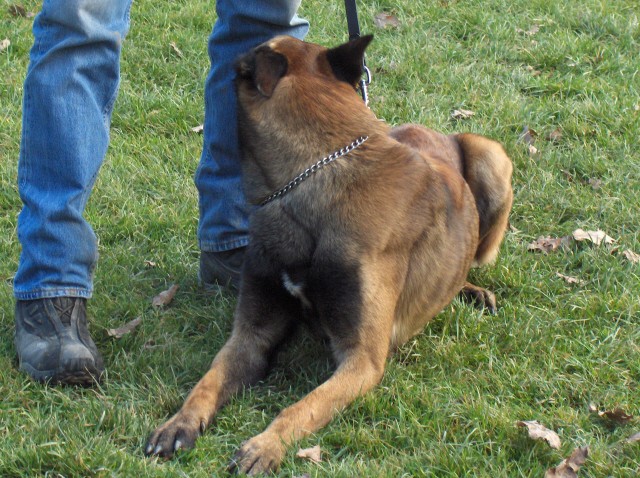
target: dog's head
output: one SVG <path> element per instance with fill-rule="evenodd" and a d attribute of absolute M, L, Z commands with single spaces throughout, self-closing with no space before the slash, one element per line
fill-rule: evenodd
<path fill-rule="evenodd" d="M 317 159 L 336 149 L 343 147 L 364 134 L 372 135 L 380 125 L 354 89 L 362 76 L 364 52 L 372 37 L 363 37 L 331 49 L 285 36 L 279 36 L 255 48 L 236 61 L 236 87 L 238 99 L 238 130 L 243 162 L 245 191 L 249 200 L 258 203 L 277 187 L 287 182 L 312 159 Z"/>
<path fill-rule="evenodd" d="M 286 87 L 301 80 L 306 84 L 323 82 L 348 84 L 353 90 L 362 76 L 364 52 L 373 37 L 368 35 L 356 39 L 334 48 L 328 49 L 318 45 L 301 41 L 287 36 L 279 36 L 255 48 L 238 59 L 236 63 L 236 85 L 241 101 L 247 97 L 258 95 L 263 99 L 271 98 L 280 86 Z"/>

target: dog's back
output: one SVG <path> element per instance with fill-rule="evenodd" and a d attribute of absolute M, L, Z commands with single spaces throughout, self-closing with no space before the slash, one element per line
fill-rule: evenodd
<path fill-rule="evenodd" d="M 474 266 L 480 266 L 493 262 L 496 257 L 508 223 L 508 216 L 512 206 L 513 194 L 511 185 L 512 163 L 500 143 L 479 135 L 469 133 L 450 135 L 445 135 L 416 124 L 407 124 L 392 129 L 390 134 L 393 138 L 426 154 L 433 160 L 447 164 L 461 174 L 471 189 L 475 200 L 479 216 L 479 242 L 474 261 Z"/>

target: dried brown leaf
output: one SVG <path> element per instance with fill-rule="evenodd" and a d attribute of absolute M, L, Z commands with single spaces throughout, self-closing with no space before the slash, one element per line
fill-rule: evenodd
<path fill-rule="evenodd" d="M 320 447 L 321 446 L 317 445 L 311 448 L 303 449 L 299 449 L 296 455 L 297 457 L 309 460 L 315 463 L 319 463 L 322 461 L 321 456 L 322 452 Z"/>
<path fill-rule="evenodd" d="M 592 189 L 597 190 L 601 188 L 602 184 L 602 180 L 597 178 L 589 178 L 588 183 L 592 188 Z"/>
<path fill-rule="evenodd" d="M 525 143 L 526 144 L 531 145 L 535 143 L 535 139 L 537 136 L 537 132 L 526 125 L 524 125 L 522 130 L 519 136 L 519 141 L 521 141 Z"/>
<path fill-rule="evenodd" d="M 633 419 L 633 415 L 629 415 L 622 409 L 618 407 L 612 410 L 607 410 L 601 411 L 596 407 L 594 405 L 590 405 L 589 410 L 593 413 L 597 413 L 598 416 L 604 419 L 609 420 L 618 424 L 623 425 L 627 423 Z"/>
<path fill-rule="evenodd" d="M 179 287 L 176 283 L 168 289 L 160 293 L 152 299 L 152 305 L 155 307 L 163 307 L 168 305 L 173 299 Z"/>
<path fill-rule="evenodd" d="M 535 77 L 540 75 L 541 73 L 541 71 L 540 70 L 536 70 L 533 66 L 529 65 L 527 65 L 526 68 L 527 72 L 531 73 L 531 75 Z"/>
<path fill-rule="evenodd" d="M 388 28 L 386 27 L 396 28 L 400 26 L 400 22 L 396 16 L 383 12 L 382 12 L 375 15 L 374 19 L 374 23 L 376 27 L 383 29 Z"/>
<path fill-rule="evenodd" d="M 561 170 L 561 171 L 567 180 L 567 181 L 571 183 L 575 181 L 574 175 L 570 172 L 566 170 Z"/>
<path fill-rule="evenodd" d="M 170 45 L 172 49 L 176 54 L 179 58 L 183 58 L 183 56 L 184 56 L 182 52 L 177 46 L 175 42 L 170 42 Z"/>
<path fill-rule="evenodd" d="M 582 285 L 586 282 L 585 281 L 580 279 L 565 275 L 558 272 L 556 272 L 556 276 L 560 277 L 568 283 L 571 284 L 575 284 Z"/>
<path fill-rule="evenodd" d="M 195 133 L 202 133 L 204 129 L 204 125 L 202 124 L 195 127 L 191 128 L 191 131 Z"/>
<path fill-rule="evenodd" d="M 157 263 L 153 261 L 149 260 L 145 260 L 144 262 L 145 266 L 151 268 L 156 267 Z"/>
<path fill-rule="evenodd" d="M 8 7 L 8 10 L 9 14 L 15 17 L 27 17 L 27 13 L 26 9 L 22 6 L 17 4 L 13 4 Z"/>
<path fill-rule="evenodd" d="M 518 28 L 516 30 L 517 33 L 523 34 L 529 36 L 534 35 L 539 32 L 540 26 L 536 24 L 535 24 L 528 28 L 530 29 L 525 31 L 525 30 Z"/>
<path fill-rule="evenodd" d="M 472 110 L 460 109 L 455 109 L 451 114 L 451 118 L 455 120 L 466 119 L 470 118 L 475 115 L 475 112 L 471 111 Z"/>
<path fill-rule="evenodd" d="M 588 241 L 593 243 L 597 245 L 603 244 L 612 244 L 616 242 L 616 241 L 601 230 L 593 231 L 585 231 L 581 229 L 576 229 L 572 234 L 573 239 L 577 241 Z"/>
<path fill-rule="evenodd" d="M 554 142 L 558 142 L 562 139 L 563 135 L 562 130 L 560 127 L 558 127 L 548 134 L 547 137 L 548 140 Z"/>
<path fill-rule="evenodd" d="M 570 457 L 562 461 L 558 466 L 548 469 L 545 474 L 545 478 L 577 478 L 577 473 L 582 465 L 584 465 L 589 452 L 588 446 L 576 448 Z"/>
<path fill-rule="evenodd" d="M 5 50 L 9 47 L 11 43 L 10 40 L 5 38 L 1 41 L 0 42 L 0 52 L 4 51 Z"/>
<path fill-rule="evenodd" d="M 622 254 L 625 258 L 630 262 L 634 264 L 640 263 L 640 255 L 629 249 L 625 249 Z"/>
<path fill-rule="evenodd" d="M 541 236 L 533 242 L 528 245 L 528 250 L 533 251 L 540 251 L 546 254 L 547 253 L 557 250 L 561 245 L 566 245 L 568 242 L 568 237 L 555 238 L 548 236 Z"/>
<path fill-rule="evenodd" d="M 559 436 L 553 431 L 545 427 L 537 421 L 518 421 L 517 425 L 521 427 L 526 427 L 528 430 L 530 438 L 538 440 L 544 440 L 548 443 L 550 447 L 556 449 L 560 449 L 561 443 Z"/>
<path fill-rule="evenodd" d="M 633 435 L 626 440 L 628 444 L 629 443 L 633 443 L 640 442 L 640 432 L 638 432 Z"/>
<path fill-rule="evenodd" d="M 151 349 L 155 347 L 156 345 L 156 344 L 155 340 L 151 339 L 150 339 L 143 345 L 143 349 Z"/>
<path fill-rule="evenodd" d="M 114 329 L 108 329 L 108 335 L 116 338 L 117 339 L 121 338 L 126 335 L 130 333 L 138 327 L 143 318 L 139 317 L 127 323 L 121 327 Z"/>

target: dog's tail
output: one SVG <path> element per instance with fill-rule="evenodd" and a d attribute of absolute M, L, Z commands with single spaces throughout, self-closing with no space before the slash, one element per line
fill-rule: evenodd
<path fill-rule="evenodd" d="M 513 199 L 511 180 L 513 165 L 500 143 L 475 134 L 465 133 L 454 136 L 461 148 L 463 159 L 463 174 L 475 198 L 480 220 L 479 235 L 479 242 L 474 261 L 474 266 L 482 266 L 495 260 L 508 224 L 508 218 Z"/>

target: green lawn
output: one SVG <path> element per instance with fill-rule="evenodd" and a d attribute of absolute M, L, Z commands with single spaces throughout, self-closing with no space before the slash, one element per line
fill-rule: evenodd
<path fill-rule="evenodd" d="M 470 130 L 502 141 L 513 160 L 515 200 L 508 233 L 496 265 L 472 272 L 472 281 L 495 291 L 501 306 L 496 316 L 485 315 L 456 300 L 390 361 L 382 384 L 324 429 L 299 443 L 302 448 L 320 445 L 324 453 L 321 465 L 302 460 L 291 450 L 283 464 L 280 476 L 335 476 L 540 477 L 580 445 L 591 449 L 579 477 L 637 477 L 640 473 L 640 444 L 625 441 L 640 429 L 640 417 L 620 425 L 589 411 L 589 405 L 640 416 L 640 264 L 625 259 L 624 250 L 640 253 L 640 158 L 637 139 L 640 132 L 640 11 L 636 0 L 524 0 L 359 1 L 362 32 L 376 34 L 367 56 L 374 79 L 370 92 L 372 109 L 389 123 L 418 122 L 448 132 Z M 135 1 L 132 28 L 125 42 L 121 88 L 113 118 L 111 146 L 86 214 L 100 239 L 100 260 L 89 310 L 94 338 L 104 355 L 109 373 L 99 389 L 50 388 L 32 382 L 14 368 L 12 282 L 20 250 L 14 227 L 21 206 L 16 185 L 22 88 L 31 42 L 31 19 L 10 14 L 14 0 L 1 2 L 0 39 L 12 42 L 0 55 L 0 371 L 0 476 L 220 476 L 239 443 L 262 430 L 281 409 L 303 395 L 332 372 L 326 353 L 303 335 L 281 358 L 267 381 L 232 400 L 192 450 L 167 463 L 145 458 L 141 450 L 149 432 L 176 411 L 230 332 L 234 298 L 202 294 L 197 285 L 197 195 L 192 182 L 203 138 L 190 130 L 204 120 L 202 87 L 207 70 L 206 40 L 214 20 L 213 2 L 177 0 L 172 2 Z M 342 1 L 304 0 L 301 13 L 312 21 L 309 40 L 333 46 L 347 38 Z M 618 243 L 598 246 L 576 241 L 547 254 L 527 250 L 538 236 L 564 237 L 579 229 L 604 231 Z M 558 433 L 563 443 L 558 451 L 528 437 L 518 420 L 537 420 Z M 181 285 L 173 304 L 161 311 L 151 308 L 151 298 L 174 283 Z M 119 340 L 106 331 L 142 316 L 140 328 Z M 373 17 L 383 11 L 397 16 L 399 27 L 376 28 Z M 525 127 L 534 132 L 535 155 L 519 136 Z M 474 111 L 469 119 L 452 120 L 454 109 Z M 21 0 L 27 12 L 37 12 L 39 1 Z M 571 284 L 556 273 L 582 280 Z"/>

